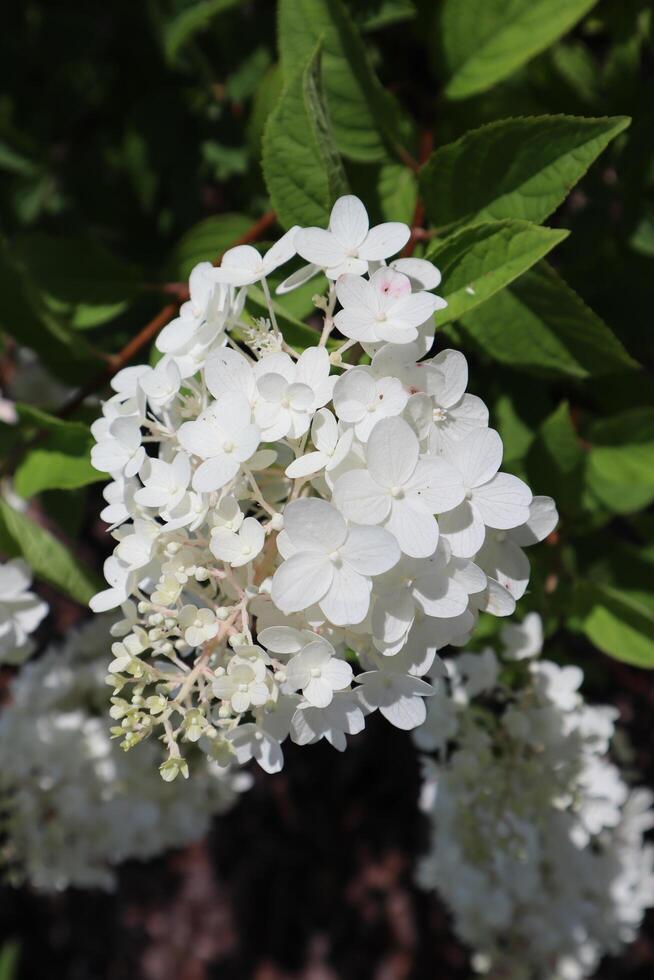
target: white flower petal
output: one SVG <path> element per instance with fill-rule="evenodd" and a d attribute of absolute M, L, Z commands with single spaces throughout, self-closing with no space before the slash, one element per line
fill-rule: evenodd
<path fill-rule="evenodd" d="M 341 245 L 348 249 L 358 247 L 364 240 L 368 232 L 369 222 L 366 209 L 360 199 L 353 195 L 346 195 L 341 197 L 335 202 L 330 215 L 329 228 Z"/>
<path fill-rule="evenodd" d="M 324 555 L 300 552 L 285 560 L 275 573 L 272 580 L 271 593 L 273 601 L 280 610 L 287 614 L 300 611 L 320 601 L 331 586 L 333 575 L 332 565 Z"/>
<path fill-rule="evenodd" d="M 482 486 L 475 489 L 473 497 L 473 505 L 486 525 L 493 528 L 506 529 L 517 527 L 525 523 L 529 516 L 529 505 L 531 501 L 531 492 L 524 482 L 512 475 L 504 473 L 499 473 L 491 480 Z"/>

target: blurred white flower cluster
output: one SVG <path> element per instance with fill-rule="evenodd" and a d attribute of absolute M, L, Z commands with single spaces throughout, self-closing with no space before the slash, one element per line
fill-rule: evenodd
<path fill-rule="evenodd" d="M 370 229 L 364 204 L 350 195 L 336 201 L 328 229 L 291 229 L 263 255 L 249 244 L 228 250 L 219 269 L 204 261 L 190 273 L 190 299 L 157 339 L 159 363 L 126 368 L 113 379 L 114 392 L 94 426 L 93 464 L 111 475 L 103 514 L 118 544 L 104 567 L 109 587 L 91 600 L 94 611 L 124 606 L 124 636 L 113 648 L 115 734 L 127 749 L 156 730 L 168 750 L 161 774 L 167 779 L 188 775 L 183 743 L 196 742 L 213 759 L 255 760 L 269 773 L 282 768 L 284 738 L 303 745 L 325 737 L 338 749 L 364 727 L 364 716 L 378 708 L 391 723 L 407 730 L 423 722 L 431 687 L 422 677 L 433 665 L 437 649 L 472 633 L 480 610 L 508 616 L 526 589 L 530 569 L 522 548 L 545 538 L 558 520 L 551 498 L 534 498 L 521 479 L 499 472 L 504 448 L 481 400 L 467 392 L 467 364 L 462 354 L 448 349 L 426 359 L 434 333 L 434 313 L 447 304 L 431 291 L 440 281 L 439 271 L 424 259 L 391 259 L 409 239 L 408 226 L 390 222 Z M 283 293 L 322 270 L 327 294 L 313 299 L 324 320 L 315 345 L 296 352 L 283 337 L 266 277 L 297 253 L 310 263 L 279 286 Z M 268 319 L 253 321 L 244 311 L 248 291 L 268 308 Z M 359 342 L 370 363 L 353 366 L 341 355 Z M 346 339 L 336 350 L 330 336 L 335 326 Z"/>
<path fill-rule="evenodd" d="M 10 880 L 30 882 L 35 888 L 50 891 L 72 886 L 110 889 L 115 884 L 115 864 L 130 858 L 149 858 L 169 847 L 180 846 L 205 835 L 212 815 L 230 807 L 247 783 L 247 777 L 207 762 L 199 766 L 181 797 L 174 787 L 162 782 L 156 770 L 157 746 L 145 745 L 142 752 L 125 755 L 110 738 L 105 713 L 106 648 L 109 623 L 104 616 L 72 632 L 62 648 L 51 648 L 41 658 L 25 665 L 11 683 L 10 702 L 0 713 L 0 802 L 4 839 L 0 855 Z"/>
<path fill-rule="evenodd" d="M 22 559 L 17 558 L 0 565 L 0 663 L 17 665 L 25 661 L 34 652 L 34 643 L 30 638 L 48 612 L 48 605 L 31 591 L 32 578 L 30 569 Z"/>
<path fill-rule="evenodd" d="M 654 825 L 653 796 L 643 788 L 631 789 L 607 755 L 618 711 L 608 706 L 589 706 L 578 691 L 584 676 L 579 668 L 533 658 L 541 651 L 542 627 L 538 614 L 529 614 L 522 624 L 503 628 L 504 651 L 500 659 L 490 648 L 479 654 L 464 653 L 448 662 L 449 681 L 440 680 L 425 724 L 413 733 L 418 747 L 435 755 L 423 757 L 422 807 L 430 818 L 431 845 L 418 870 L 418 881 L 425 889 L 436 890 L 452 912 L 456 934 L 474 951 L 473 964 L 479 972 L 512 980 L 578 980 L 593 974 L 601 958 L 634 939 L 646 908 L 654 905 L 654 848 L 644 843 L 643 834 Z"/>

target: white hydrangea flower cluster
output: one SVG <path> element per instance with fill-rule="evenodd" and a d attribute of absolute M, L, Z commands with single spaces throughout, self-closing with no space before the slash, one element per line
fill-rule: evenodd
<path fill-rule="evenodd" d="M 22 559 L 17 558 L 0 565 L 0 663 L 14 665 L 22 664 L 34 651 L 35 645 L 30 636 L 37 628 L 48 612 L 48 605 L 30 590 L 32 580 L 31 571 Z"/>
<path fill-rule="evenodd" d="M 237 791 L 247 787 L 247 774 L 227 770 L 205 760 L 188 783 L 188 792 L 180 796 L 175 787 L 161 781 L 156 768 L 158 752 L 155 744 L 143 746 L 143 752 L 126 756 L 110 738 L 106 721 L 106 651 L 109 620 L 104 616 L 72 632 L 62 648 L 50 648 L 42 657 L 25 665 L 11 683 L 11 703 L 0 712 L 0 783 L 3 830 L 2 862 L 11 881 L 27 881 L 38 890 L 51 891 L 72 887 L 111 889 L 115 884 L 114 865 L 129 858 L 145 859 L 204 836 L 213 814 L 225 811 L 237 799 Z"/>
<path fill-rule="evenodd" d="M 503 449 L 482 400 L 466 392 L 468 367 L 462 354 L 449 349 L 424 360 L 433 340 L 435 312 L 446 304 L 432 292 L 441 276 L 428 260 L 407 258 L 387 262 L 408 242 L 409 227 L 392 221 L 370 229 L 365 207 L 350 195 L 335 202 L 328 230 L 292 228 L 263 255 L 247 244 L 227 251 L 219 268 L 201 262 L 190 275 L 190 299 L 157 339 L 159 363 L 126 368 L 113 379 L 114 392 L 94 426 L 93 464 L 111 475 L 103 515 L 118 543 L 104 570 L 110 587 L 91 601 L 96 612 L 124 605 L 126 636 L 114 646 L 114 718 L 126 749 L 160 729 L 168 754 L 161 771 L 167 779 L 187 771 L 179 742 L 196 742 L 214 759 L 256 760 L 269 773 L 282 768 L 285 737 L 301 745 L 325 738 L 341 751 L 374 709 L 403 730 L 421 724 L 432 687 L 421 677 L 432 667 L 438 647 L 468 637 L 481 610 L 507 616 L 526 589 L 530 568 L 521 548 L 545 538 L 558 520 L 550 498 L 534 498 L 523 481 L 499 471 Z M 266 277 L 297 253 L 310 263 L 279 286 L 284 293 L 321 270 L 329 281 L 326 295 L 314 297 L 325 323 L 315 345 L 296 352 L 282 336 Z M 248 288 L 267 301 L 269 319 L 254 321 L 244 312 Z M 347 364 L 342 353 L 359 342 L 370 363 Z M 330 336 L 335 327 L 346 339 L 337 350 Z"/>
<path fill-rule="evenodd" d="M 535 658 L 542 643 L 542 624 L 536 613 L 502 631 L 505 648 L 500 660 L 490 647 L 481 653 L 464 653 L 448 662 L 449 680 L 440 679 L 425 724 L 413 733 L 417 746 L 436 755 L 423 757 L 422 807 L 430 817 L 431 845 L 418 870 L 418 881 L 425 889 L 436 890 L 452 912 L 456 934 L 474 951 L 473 964 L 478 972 L 513 980 L 576 980 L 593 975 L 603 955 L 614 954 L 635 938 L 646 908 L 654 906 L 654 847 L 643 842 L 643 834 L 654 825 L 653 795 L 643 788 L 630 789 L 607 755 L 618 713 L 613 707 L 587 705 L 579 690 L 583 677 L 581 669 Z"/>

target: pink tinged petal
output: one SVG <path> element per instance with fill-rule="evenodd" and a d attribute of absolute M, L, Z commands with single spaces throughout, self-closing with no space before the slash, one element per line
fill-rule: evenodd
<path fill-rule="evenodd" d="M 431 362 L 441 373 L 443 380 L 443 386 L 438 388 L 438 403 L 445 408 L 449 408 L 459 401 L 465 393 L 468 381 L 468 368 L 466 359 L 462 353 L 454 350 L 447 349 L 440 352 Z"/>
<path fill-rule="evenodd" d="M 331 562 L 323 555 L 299 552 L 282 563 L 273 576 L 271 593 L 274 604 L 284 613 L 298 612 L 320 601 L 332 584 L 333 570 Z"/>
<path fill-rule="evenodd" d="M 307 282 L 317 274 L 320 270 L 318 266 L 312 264 L 308 264 L 303 266 L 287 277 L 275 290 L 276 294 L 284 294 L 294 290 Z"/>
<path fill-rule="evenodd" d="M 381 267 L 373 274 L 370 280 L 370 286 L 376 298 L 378 311 L 388 311 L 400 300 L 411 295 L 411 284 L 409 279 L 400 273 L 388 267 Z"/>
<path fill-rule="evenodd" d="M 469 558 L 475 555 L 483 545 L 485 534 L 485 524 L 473 510 L 469 501 L 465 500 L 456 508 L 440 516 L 439 521 L 440 534 L 447 540 L 454 555 L 458 557 Z"/>
<path fill-rule="evenodd" d="M 555 528 L 558 523 L 559 517 L 554 500 L 547 496 L 534 496 L 529 508 L 529 517 L 526 523 L 511 531 L 511 540 L 523 547 L 529 546 L 545 539 Z"/>
<path fill-rule="evenodd" d="M 394 535 L 402 552 L 411 557 L 429 557 L 434 551 L 438 543 L 439 533 L 438 525 L 435 519 L 428 511 L 412 506 L 408 500 L 392 500 L 390 516 L 383 526 Z"/>
<path fill-rule="evenodd" d="M 353 195 L 347 195 L 340 197 L 335 203 L 330 214 L 329 229 L 341 244 L 347 249 L 359 247 L 366 237 L 369 227 L 369 222 L 366 209 L 361 201 Z"/>
<path fill-rule="evenodd" d="M 303 685 L 302 692 L 307 701 L 315 707 L 324 708 L 330 704 L 333 698 L 333 689 L 327 680 L 321 676 L 317 677 L 311 677 L 307 684 Z"/>
<path fill-rule="evenodd" d="M 346 539 L 347 531 L 345 521 L 336 509 L 325 501 L 317 498 L 303 498 L 288 504 L 284 512 L 284 528 L 293 545 L 301 551 L 315 551 L 327 554 L 339 548 Z"/>
<path fill-rule="evenodd" d="M 335 626 L 355 625 L 363 621 L 369 610 L 371 585 L 369 579 L 359 574 L 345 563 L 339 566 L 333 566 L 333 576 L 332 581 L 326 593 L 319 602 L 320 608 L 329 621 Z"/>
<path fill-rule="evenodd" d="M 464 484 L 468 488 L 478 487 L 492 479 L 497 472 L 501 463 L 503 450 L 502 441 L 498 433 L 492 429 L 476 429 L 454 445 L 451 456 L 455 464 L 460 470 Z"/>
<path fill-rule="evenodd" d="M 297 232 L 295 239 L 295 246 L 299 255 L 312 264 L 321 268 L 326 268 L 335 266 L 345 258 L 345 251 L 339 241 L 331 232 L 317 228 L 306 228 Z"/>
<path fill-rule="evenodd" d="M 436 457 L 425 457 L 419 460 L 413 475 L 405 486 L 405 491 L 413 498 L 417 497 L 428 511 L 439 514 L 451 510 L 462 502 L 465 496 L 465 492 L 459 472 L 452 466 L 444 460 Z"/>
<path fill-rule="evenodd" d="M 391 267 L 410 278 L 417 287 L 426 290 L 430 290 L 437 287 L 441 281 L 441 275 L 439 270 L 430 262 L 424 259 L 412 258 L 402 258 L 394 260 L 391 264 Z"/>
<path fill-rule="evenodd" d="M 417 464 L 419 453 L 419 446 L 417 438 L 408 423 L 396 417 L 382 419 L 375 427 L 366 446 L 366 458 L 369 472 L 374 480 L 383 487 L 402 487 L 411 477 Z"/>
<path fill-rule="evenodd" d="M 359 249 L 359 256 L 368 261 L 379 261 L 387 258 L 399 252 L 409 240 L 410 230 L 406 224 L 395 222 L 387 222 L 374 227 L 369 231 Z"/>
<path fill-rule="evenodd" d="M 489 482 L 475 489 L 473 495 L 473 505 L 486 525 L 493 528 L 506 529 L 517 527 L 525 523 L 529 516 L 529 507 L 532 497 L 531 492 L 525 483 L 511 474 L 499 473 Z"/>
<path fill-rule="evenodd" d="M 406 296 L 400 299 L 391 306 L 388 313 L 388 318 L 400 321 L 407 326 L 416 328 L 425 323 L 439 307 L 438 298 L 430 293 L 423 291 Z"/>
<path fill-rule="evenodd" d="M 382 523 L 389 515 L 391 500 L 389 493 L 374 482 L 368 471 L 361 469 L 350 470 L 335 482 L 333 497 L 335 503 L 339 510 L 350 520 L 359 524 L 372 525 Z"/>
<path fill-rule="evenodd" d="M 375 401 L 377 389 L 374 379 L 368 371 L 362 368 L 356 368 L 347 372 L 338 379 L 334 388 L 333 402 L 337 414 L 344 422 L 357 423 L 367 411 L 369 405 Z"/>
<path fill-rule="evenodd" d="M 275 269 L 289 260 L 296 254 L 295 239 L 296 235 L 299 230 L 299 226 L 295 225 L 288 230 L 265 254 L 263 261 L 265 271 L 267 275 Z"/>
<path fill-rule="evenodd" d="M 229 348 L 225 348 L 211 355 L 205 366 L 204 375 L 207 386 L 211 394 L 217 398 L 227 391 L 237 392 L 245 395 L 249 398 L 253 394 L 254 386 L 252 367 L 245 357 L 236 351 Z"/>
<path fill-rule="evenodd" d="M 292 479 L 302 478 L 318 472 L 327 464 L 327 456 L 322 452 L 318 451 L 309 453 L 293 461 L 285 470 L 285 474 Z"/>
<path fill-rule="evenodd" d="M 345 543 L 340 550 L 341 557 L 358 573 L 369 576 L 375 576 L 384 573 L 394 566 L 400 560 L 400 550 L 394 537 L 382 528 L 360 526 L 351 528 Z"/>
<path fill-rule="evenodd" d="M 199 466 L 194 475 L 192 483 L 193 489 L 200 493 L 205 493 L 222 488 L 235 477 L 239 469 L 239 461 L 234 454 L 221 454 L 205 461 Z"/>

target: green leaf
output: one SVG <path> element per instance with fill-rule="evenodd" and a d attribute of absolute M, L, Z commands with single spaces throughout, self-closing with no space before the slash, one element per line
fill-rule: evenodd
<path fill-rule="evenodd" d="M 464 0 L 444 0 L 437 25 L 442 51 L 448 73 L 445 94 L 452 99 L 461 99 L 483 91 L 510 74 L 572 28 L 594 5 L 597 0 Z"/>
<path fill-rule="evenodd" d="M 320 72 L 320 45 L 317 45 L 309 59 L 286 84 L 279 102 L 266 124 L 263 141 L 263 170 L 271 201 L 281 223 L 287 228 L 295 224 L 312 225 L 327 225 L 332 203 L 347 187 L 344 171 L 333 141 L 329 122 L 322 96 Z"/>
<path fill-rule="evenodd" d="M 439 227 L 506 218 L 517 218 L 541 223 L 560 205 L 571 189 L 612 139 L 628 127 L 629 117 L 586 118 L 560 115 L 499 120 L 467 133 L 457 141 L 436 150 L 420 172 L 420 186 L 427 213 L 432 222 Z"/>
<path fill-rule="evenodd" d="M 83 329 L 96 326 L 119 315 L 139 292 L 141 277 L 136 269 L 126 264 L 93 240 L 49 235 L 42 232 L 24 234 L 15 242 L 15 253 L 44 294 L 53 301 L 52 308 L 65 316 L 72 326 Z"/>
<path fill-rule="evenodd" d="M 482 306 L 465 314 L 461 320 L 465 333 L 494 360 L 539 376 L 581 378 L 604 375 L 637 367 L 637 363 L 633 360 L 610 329 L 557 274 L 546 262 L 540 262 Z"/>
<path fill-rule="evenodd" d="M 214 16 L 238 4 L 240 0 L 200 0 L 178 13 L 163 26 L 163 44 L 165 57 L 169 64 L 174 65 L 181 47 L 197 33 L 209 25 Z"/>
<path fill-rule="evenodd" d="M 356 6 L 352 12 L 357 21 L 358 25 L 362 31 L 374 31 L 403 21 L 415 19 L 417 12 L 413 0 L 373 0 L 363 5 L 364 10 Z"/>
<path fill-rule="evenodd" d="M 176 246 L 167 263 L 167 273 L 170 278 L 176 280 L 186 280 L 194 266 L 202 261 L 214 261 L 240 238 L 251 226 L 251 219 L 244 215 L 227 213 L 207 218 L 195 225 L 186 232 Z"/>
<path fill-rule="evenodd" d="M 16 980 L 20 953 L 20 945 L 18 941 L 12 940 L 3 944 L 0 954 L 0 980 Z"/>
<path fill-rule="evenodd" d="M 97 356 L 89 345 L 53 312 L 46 304 L 38 288 L 22 266 L 18 263 L 6 242 L 0 237 L 0 329 L 16 339 L 18 344 L 33 349 L 49 369 L 58 377 L 68 382 L 77 383 L 80 373 L 97 370 Z"/>
<path fill-rule="evenodd" d="M 580 628 L 594 645 L 603 652 L 621 661 L 649 669 L 654 668 L 654 596 L 641 591 L 617 589 L 609 586 L 580 582 L 575 593 L 575 612 Z"/>
<path fill-rule="evenodd" d="M 577 513 L 580 508 L 584 468 L 586 464 L 586 457 L 572 423 L 568 403 L 563 401 L 555 411 L 544 420 L 540 426 L 535 440 L 529 450 L 527 465 L 531 485 L 539 487 L 537 492 L 553 496 L 564 515 Z"/>
<path fill-rule="evenodd" d="M 418 183 L 415 173 L 407 167 L 394 163 L 388 163 L 380 166 L 377 190 L 384 220 L 401 222 L 412 225 L 418 194 Z"/>
<path fill-rule="evenodd" d="M 278 25 L 279 47 L 283 70 L 287 79 L 294 78 L 300 65 L 304 65 L 319 41 L 323 41 L 323 81 L 326 101 L 338 148 L 345 157 L 359 161 L 378 161 L 386 158 L 399 139 L 407 138 L 397 103 L 379 82 L 371 65 L 367 50 L 358 33 L 347 8 L 341 0 L 280 0 L 278 7 Z"/>
<path fill-rule="evenodd" d="M 440 241 L 436 241 L 427 251 L 427 258 L 436 264 L 442 273 L 443 283 L 443 294 L 449 306 L 437 315 L 438 326 L 456 319 L 484 302 L 527 270 L 567 236 L 568 231 L 539 227 L 516 219 L 485 223 L 462 230 Z"/>
<path fill-rule="evenodd" d="M 644 407 L 623 412 L 605 421 L 598 422 L 590 429 L 589 436 L 591 447 L 588 453 L 587 484 L 590 491 L 611 511 L 618 514 L 633 513 L 649 505 L 654 499 L 654 409 Z"/>
<path fill-rule="evenodd" d="M 0 498 L 0 549 L 10 557 L 23 556 L 37 577 L 41 578 L 83 605 L 87 604 L 92 595 L 103 586 L 95 575 L 75 558 L 67 548 L 50 533 L 23 514 L 11 508 L 7 502 Z"/>
<path fill-rule="evenodd" d="M 276 63 L 270 66 L 263 75 L 254 96 L 247 126 L 247 138 L 252 156 L 259 156 L 265 125 L 270 114 L 279 100 L 283 87 L 283 72 L 280 64 Z"/>
<path fill-rule="evenodd" d="M 90 453 L 93 441 L 89 428 L 83 423 L 62 420 L 26 405 L 19 405 L 17 407 L 26 437 L 30 438 L 34 429 L 42 433 L 38 443 L 26 455 L 17 468 L 14 477 L 15 489 L 20 496 L 28 498 L 46 490 L 61 489 L 73 489 L 105 480 L 105 476 L 93 468 L 90 461 Z"/>

